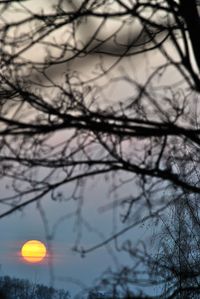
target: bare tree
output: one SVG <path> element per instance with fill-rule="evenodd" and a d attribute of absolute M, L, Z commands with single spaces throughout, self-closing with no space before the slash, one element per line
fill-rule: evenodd
<path fill-rule="evenodd" d="M 199 167 L 199 105 L 198 100 L 200 88 L 199 71 L 200 65 L 198 33 L 200 28 L 197 1 L 127 0 L 108 1 L 102 0 L 68 1 L 58 0 L 43 7 L 36 7 L 28 1 L 0 1 L 1 18 L 0 25 L 1 56 L 0 91 L 0 139 L 1 181 L 10 186 L 9 196 L 2 196 L 1 203 L 6 207 L 1 213 L 0 218 L 4 217 L 48 195 L 54 200 L 64 197 L 63 188 L 67 184 L 74 184 L 74 189 L 68 199 L 79 198 L 80 189 L 89 178 L 104 176 L 114 184 L 114 189 L 131 182 L 137 189 L 137 194 L 121 200 L 118 204 L 127 207 L 122 219 L 127 226 L 94 247 L 82 250 L 83 254 L 105 245 L 140 223 L 152 219 L 159 219 L 161 213 L 175 201 L 183 197 L 186 192 L 193 196 L 200 192 L 199 179 L 193 175 Z M 157 57 L 142 78 L 137 79 L 131 69 L 131 63 L 147 54 L 149 60 Z M 122 83 L 130 90 L 132 95 L 108 99 L 108 91 L 110 87 L 114 88 Z M 79 64 L 88 63 L 95 64 L 91 72 L 81 72 Z M 174 159 L 182 171 L 180 173 L 174 166 Z M 117 67 L 121 68 L 120 74 L 116 75 L 115 71 Z"/>

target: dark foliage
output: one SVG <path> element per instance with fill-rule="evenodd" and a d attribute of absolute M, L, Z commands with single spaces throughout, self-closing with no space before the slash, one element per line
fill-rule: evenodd
<path fill-rule="evenodd" d="M 27 280 L 19 279 L 15 278 L 11 278 L 8 276 L 3 276 L 5 277 L 0 277 L 0 292 L 1 299 L 55 299 L 69 299 L 70 295 L 68 291 L 61 290 L 57 290 L 51 287 L 49 287 L 39 284 L 34 284 Z"/>

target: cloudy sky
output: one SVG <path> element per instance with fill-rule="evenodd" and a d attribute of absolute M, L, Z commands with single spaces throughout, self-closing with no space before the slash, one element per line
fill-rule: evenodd
<path fill-rule="evenodd" d="M 104 270 L 111 266 L 113 270 L 119 269 L 120 265 L 130 264 L 129 257 L 123 253 L 118 253 L 115 249 L 114 244 L 96 250 L 83 257 L 78 253 L 73 251 L 75 245 L 82 246 L 87 249 L 102 241 L 124 226 L 119 222 L 121 210 L 117 208 L 112 210 L 112 202 L 118 198 L 122 198 L 134 193 L 136 187 L 131 184 L 127 187 L 116 194 L 110 194 L 110 186 L 106 183 L 104 179 L 100 180 L 90 180 L 85 189 L 83 204 L 75 201 L 67 202 L 69 201 L 56 202 L 43 197 L 39 205 L 34 203 L 22 210 L 0 220 L 0 228 L 1 242 L 0 253 L 1 275 L 8 275 L 21 278 L 26 278 L 38 283 L 43 283 L 49 285 L 53 282 L 55 287 L 68 289 L 70 292 L 75 293 L 81 290 L 81 288 L 91 286 L 94 279 L 99 277 Z M 43 263 L 34 265 L 25 263 L 20 256 L 20 249 L 24 242 L 33 239 L 40 240 L 50 247 L 49 256 Z M 116 67 L 115 72 L 115 76 L 120 76 L 123 67 L 128 73 L 133 72 L 136 79 L 142 81 L 144 72 L 147 72 L 148 64 L 148 57 L 144 56 L 138 58 L 130 63 L 130 60 Z M 125 83 L 110 86 L 105 92 L 108 98 L 112 100 L 130 96 L 132 92 L 130 86 Z M 130 231 L 126 237 L 119 238 L 119 243 L 129 237 L 135 243 L 146 234 L 147 236 L 153 233 L 153 229 L 147 226 L 143 226 Z M 95 61 L 95 56 L 93 59 L 86 63 L 73 66 L 83 73 L 92 74 Z M 52 70 L 54 77 L 59 79 L 58 74 L 63 73 L 61 65 L 59 70 Z M 63 191 L 67 195 L 70 191 L 70 186 L 66 186 Z M 154 61 L 156 62 L 153 67 L 160 61 L 158 56 Z M 110 209 L 102 209 L 109 203 Z M 107 79 L 98 83 L 104 85 Z M 30 6 L 37 10 L 36 4 Z M 80 216 L 83 224 L 79 225 Z M 2 192 L 6 193 L 6 189 L 2 188 Z M 81 217 L 79 213 L 81 207 Z"/>

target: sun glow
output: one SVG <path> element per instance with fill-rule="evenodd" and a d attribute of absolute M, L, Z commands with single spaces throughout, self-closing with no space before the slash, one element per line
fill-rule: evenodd
<path fill-rule="evenodd" d="M 29 262 L 30 263 L 38 263 L 42 261 L 45 257 L 47 253 L 47 250 L 45 245 L 41 242 L 37 240 L 30 240 L 25 243 L 24 244 L 21 249 L 21 255 L 25 261 Z"/>

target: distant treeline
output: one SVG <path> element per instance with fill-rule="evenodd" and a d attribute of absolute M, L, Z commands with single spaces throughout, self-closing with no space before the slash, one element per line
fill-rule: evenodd
<path fill-rule="evenodd" d="M 0 299 L 67 299 L 71 298 L 69 292 L 61 289 L 57 290 L 52 287 L 48 287 L 41 284 L 36 284 L 24 279 L 12 278 L 8 276 L 3 276 L 5 277 L 0 277 Z"/>
<path fill-rule="evenodd" d="M 33 283 L 28 280 L 24 279 L 12 278 L 8 276 L 0 277 L 0 299 L 70 299 L 72 298 L 69 292 L 62 289 L 57 289 L 40 284 Z M 146 297 L 140 296 L 136 297 L 130 294 L 121 295 L 116 292 L 108 291 L 100 291 L 97 287 L 91 288 L 93 289 L 83 291 L 83 293 L 76 296 L 76 298 L 83 299 L 137 299 L 150 299 L 150 297 Z"/>

